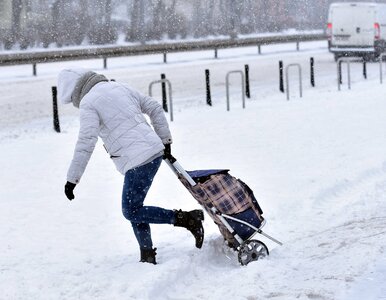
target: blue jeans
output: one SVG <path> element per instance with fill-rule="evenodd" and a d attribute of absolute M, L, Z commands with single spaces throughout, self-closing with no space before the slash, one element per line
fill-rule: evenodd
<path fill-rule="evenodd" d="M 174 211 L 152 206 L 143 206 L 143 203 L 151 185 L 154 177 L 158 170 L 162 161 L 162 156 L 144 165 L 132 169 L 126 172 L 124 182 L 122 197 L 122 210 L 124 217 L 131 222 L 137 240 L 141 249 L 152 249 L 152 244 L 151 233 L 149 223 L 158 224 L 174 224 L 175 220 L 174 215 Z"/>

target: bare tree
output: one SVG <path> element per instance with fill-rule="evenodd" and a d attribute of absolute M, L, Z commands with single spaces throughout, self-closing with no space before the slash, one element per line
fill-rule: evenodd
<path fill-rule="evenodd" d="M 151 7 L 151 12 L 152 19 L 150 23 L 151 25 L 149 29 L 147 34 L 150 39 L 154 39 L 158 40 L 162 38 L 162 34 L 164 31 L 164 24 L 162 21 L 165 14 L 165 8 L 164 4 L 162 0 L 156 0 L 152 2 Z"/>
<path fill-rule="evenodd" d="M 241 1 L 229 0 L 90 0 L 0 0 L 7 1 L 11 23 L 2 33 L 4 44 L 7 49 L 17 42 L 24 48 L 33 43 L 46 46 L 55 41 L 59 45 L 80 44 L 87 34 L 90 43 L 98 44 L 113 43 L 117 37 L 117 27 L 122 33 L 126 33 L 127 41 L 139 41 L 143 43 L 151 39 L 161 39 L 166 36 L 172 39 L 189 35 L 196 37 L 206 37 L 212 35 L 226 35 L 236 39 L 238 34 L 279 31 L 287 28 L 310 29 L 321 29 L 325 28 L 329 4 L 335 0 L 282 0 L 278 1 L 256 0 L 245 0 Z M 116 8 L 127 6 L 126 20 L 122 20 L 122 16 Z M 44 7 L 49 7 L 46 13 Z M 28 16 L 34 16 L 30 21 Z M 114 14 L 121 19 L 114 18 Z"/>
<path fill-rule="evenodd" d="M 219 29 L 219 34 L 222 34 L 229 35 L 232 29 L 230 7 L 230 1 L 228 0 L 220 0 L 219 5 L 219 14 L 217 20 L 218 23 L 220 24 Z"/>
<path fill-rule="evenodd" d="M 12 0 L 12 19 L 11 34 L 15 41 L 19 39 L 19 34 L 21 30 L 21 14 L 23 6 L 23 4 L 22 0 Z"/>
<path fill-rule="evenodd" d="M 181 24 L 181 19 L 180 21 L 178 14 L 177 16 L 176 10 L 177 0 L 172 0 L 172 2 L 170 6 L 166 7 L 166 11 L 165 18 L 168 36 L 172 39 L 174 39 L 177 35 L 179 31 L 178 29 Z"/>
<path fill-rule="evenodd" d="M 145 34 L 145 16 L 144 1 L 142 0 L 133 0 L 130 14 L 131 16 L 131 26 L 129 32 L 128 40 L 133 41 L 139 41 L 144 42 L 146 37 Z"/>
<path fill-rule="evenodd" d="M 215 4 L 215 0 L 207 0 L 209 1 L 205 1 L 204 18 L 205 29 L 204 34 L 206 35 L 210 35 L 215 33 L 214 22 Z"/>
<path fill-rule="evenodd" d="M 202 18 L 202 14 L 201 1 L 194 1 L 193 8 L 193 17 L 192 22 L 193 36 L 196 37 L 200 37 L 203 31 L 202 25 L 203 21 Z"/>

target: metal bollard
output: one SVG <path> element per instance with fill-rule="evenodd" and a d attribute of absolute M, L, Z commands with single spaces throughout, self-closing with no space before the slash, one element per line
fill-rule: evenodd
<path fill-rule="evenodd" d="M 301 65 L 299 64 L 288 64 L 290 65 L 286 66 L 286 88 L 287 102 L 289 99 L 290 94 L 289 89 L 289 69 L 292 67 L 296 67 L 298 68 L 299 80 L 299 85 L 300 97 L 302 97 L 302 74 Z"/>
<path fill-rule="evenodd" d="M 168 112 L 167 98 L 166 87 L 165 81 L 164 80 L 161 84 L 162 90 L 162 105 L 165 112 Z M 161 80 L 162 80 L 166 79 L 166 75 L 165 74 L 161 74 Z"/>
<path fill-rule="evenodd" d="M 315 87 L 315 81 L 314 66 L 314 59 L 312 56 L 310 59 L 310 78 L 311 86 L 314 87 Z"/>
<path fill-rule="evenodd" d="M 161 83 L 165 83 L 168 85 L 169 91 L 169 102 L 170 116 L 170 120 L 172 121 L 174 120 L 173 115 L 173 108 L 172 91 L 172 86 L 169 80 L 165 79 L 160 79 L 162 80 L 157 80 L 150 83 L 149 86 L 149 96 L 152 97 L 152 88 L 154 84 Z"/>
<path fill-rule="evenodd" d="M 245 85 L 246 97 L 248 98 L 252 97 L 250 95 L 250 91 L 249 74 L 249 65 L 245 65 Z"/>
<path fill-rule="evenodd" d="M 229 92 L 229 76 L 236 73 L 241 74 L 242 92 L 242 104 L 243 110 L 245 107 L 245 83 L 244 74 L 243 72 L 239 70 L 234 70 L 236 71 L 231 71 L 227 73 L 226 78 L 226 88 L 227 106 L 227 111 L 231 110 L 230 109 Z"/>
<path fill-rule="evenodd" d="M 211 96 L 210 83 L 210 72 L 207 68 L 205 71 L 206 85 L 206 101 L 207 105 L 212 106 Z"/>
<path fill-rule="evenodd" d="M 53 120 L 54 130 L 59 133 L 61 132 L 60 127 L 58 111 L 57 96 L 57 88 L 58 87 L 54 86 L 52 88 L 53 107 Z"/>
<path fill-rule="evenodd" d="M 283 61 L 279 61 L 279 89 L 283 94 L 284 92 L 284 88 L 283 71 Z"/>

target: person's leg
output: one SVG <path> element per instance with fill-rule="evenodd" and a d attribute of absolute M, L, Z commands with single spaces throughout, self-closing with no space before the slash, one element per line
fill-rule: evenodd
<path fill-rule="evenodd" d="M 122 208 L 123 214 L 132 224 L 135 235 L 141 248 L 150 249 L 152 248 L 151 234 L 149 223 L 162 224 L 174 224 L 175 220 L 175 215 L 174 211 L 152 206 L 142 206 L 147 193 L 152 183 L 153 179 L 161 164 L 162 158 L 160 157 L 147 164 L 128 171 L 125 176 L 124 186 L 122 196 Z"/>
<path fill-rule="evenodd" d="M 162 161 L 161 157 L 145 165 L 128 171 L 125 175 L 125 179 L 122 197 L 122 210 L 125 217 L 131 222 L 141 250 L 141 262 L 142 260 L 142 253 L 150 253 L 151 260 L 146 261 L 155 263 L 155 249 L 151 249 L 153 248 L 149 223 L 162 224 L 173 224 L 178 227 L 183 227 L 189 230 L 195 238 L 197 248 L 201 248 L 203 243 L 204 235 L 204 229 L 202 225 L 203 217 L 203 210 L 195 210 L 188 212 L 164 209 L 159 207 L 149 206 L 143 206 L 143 202 Z"/>
<path fill-rule="evenodd" d="M 152 249 L 153 246 L 151 236 L 151 232 L 150 225 L 147 223 L 137 223 L 131 222 L 135 236 L 138 242 L 141 249 Z"/>

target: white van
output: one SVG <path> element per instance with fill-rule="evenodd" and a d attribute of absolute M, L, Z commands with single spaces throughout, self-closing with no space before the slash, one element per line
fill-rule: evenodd
<path fill-rule="evenodd" d="M 345 2 L 343 3 L 331 3 L 329 10 L 327 32 L 329 49 L 335 56 L 335 60 L 343 56 L 359 56 L 368 59 L 373 59 L 377 57 L 386 50 L 386 4 L 359 2 Z"/>

